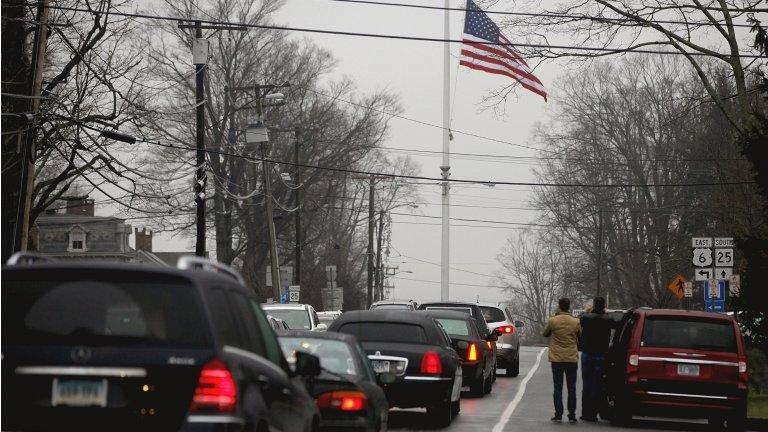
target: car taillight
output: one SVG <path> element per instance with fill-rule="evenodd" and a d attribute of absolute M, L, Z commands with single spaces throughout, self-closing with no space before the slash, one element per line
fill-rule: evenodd
<path fill-rule="evenodd" d="M 747 365 L 746 361 L 739 361 L 738 364 L 739 373 L 746 373 L 747 371 Z"/>
<path fill-rule="evenodd" d="M 739 387 L 743 389 L 749 389 L 749 376 L 748 371 L 747 358 L 741 357 L 738 363 L 739 378 L 740 384 L 739 382 Z"/>
<path fill-rule="evenodd" d="M 467 360 L 470 361 L 476 361 L 478 357 L 477 354 L 477 348 L 475 344 L 471 343 L 468 348 L 467 351 Z"/>
<path fill-rule="evenodd" d="M 492 349 L 493 345 L 492 347 L 492 342 L 490 341 L 486 341 L 486 345 L 487 345 L 489 349 Z"/>
<path fill-rule="evenodd" d="M 639 357 L 637 354 L 633 354 L 629 356 L 629 358 L 628 362 L 630 366 L 635 366 L 635 367 L 639 365 Z"/>
<path fill-rule="evenodd" d="M 423 356 L 420 369 L 421 373 L 428 374 L 442 374 L 442 365 L 439 356 L 436 352 L 432 351 L 427 351 Z"/>
<path fill-rule="evenodd" d="M 515 331 L 515 327 L 511 325 L 502 325 L 504 326 L 499 326 L 498 329 L 502 334 L 513 334 Z"/>
<path fill-rule="evenodd" d="M 367 406 L 367 397 L 364 393 L 357 391 L 335 391 L 321 394 L 316 400 L 317 406 L 324 409 L 338 409 L 342 411 L 359 411 L 363 409 Z"/>
<path fill-rule="evenodd" d="M 199 376 L 197 385 L 194 391 L 190 409 L 193 412 L 211 412 L 222 413 L 235 411 L 236 403 L 236 385 L 231 373 L 225 364 L 218 359 L 214 359 L 205 364 L 202 369 Z"/>

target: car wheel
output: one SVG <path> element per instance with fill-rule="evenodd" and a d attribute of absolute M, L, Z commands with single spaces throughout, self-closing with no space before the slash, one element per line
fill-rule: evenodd
<path fill-rule="evenodd" d="M 485 386 L 485 394 L 490 394 L 492 390 L 493 384 L 493 372 L 490 373 L 487 379 L 487 382 Z M 495 367 L 493 370 L 495 371 Z"/>
<path fill-rule="evenodd" d="M 746 407 L 739 407 L 730 413 L 724 418 L 724 422 L 725 430 L 733 432 L 741 432 L 745 430 L 746 422 Z M 720 423 L 721 430 L 723 430 L 722 425 L 724 424 Z"/>
<path fill-rule="evenodd" d="M 442 402 L 438 405 L 427 408 L 427 414 L 434 422 L 438 427 L 447 427 L 451 423 L 453 416 L 453 410 L 452 403 L 449 398 L 447 401 Z"/>
<path fill-rule="evenodd" d="M 452 402 L 452 416 L 454 417 L 458 416 L 461 410 L 461 399 L 457 399 L 459 400 Z"/>
<path fill-rule="evenodd" d="M 515 377 L 519 376 L 519 361 L 520 363 L 519 354 L 519 348 L 514 361 L 507 367 L 506 372 L 506 376 L 509 377 Z"/>
<path fill-rule="evenodd" d="M 486 388 L 487 380 L 483 375 L 473 381 L 470 385 L 470 394 L 474 397 L 478 398 L 482 398 L 486 393 Z"/>

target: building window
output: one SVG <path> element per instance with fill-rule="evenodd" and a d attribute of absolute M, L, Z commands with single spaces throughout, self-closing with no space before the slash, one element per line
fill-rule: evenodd
<path fill-rule="evenodd" d="M 82 252 L 86 251 L 86 235 L 84 231 L 78 228 L 75 228 L 69 232 L 69 243 L 68 252 Z"/>

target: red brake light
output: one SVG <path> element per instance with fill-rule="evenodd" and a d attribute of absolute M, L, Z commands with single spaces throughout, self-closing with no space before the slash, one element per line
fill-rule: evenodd
<path fill-rule="evenodd" d="M 335 391 L 321 394 L 316 400 L 316 402 L 319 408 L 330 409 L 338 409 L 342 411 L 359 411 L 363 409 L 367 406 L 367 397 L 364 393 L 357 391 Z"/>
<path fill-rule="evenodd" d="M 442 374 L 442 366 L 441 361 L 437 353 L 433 351 L 427 351 L 423 356 L 421 364 L 421 373 L 428 374 Z"/>
<path fill-rule="evenodd" d="M 499 328 L 503 334 L 513 334 L 515 331 L 515 327 L 511 325 L 503 325 L 505 326 L 500 326 Z"/>
<path fill-rule="evenodd" d="M 467 351 L 467 360 L 470 361 L 476 361 L 477 359 L 477 348 L 475 344 L 471 343 L 468 348 Z"/>
<path fill-rule="evenodd" d="M 231 373 L 225 364 L 217 358 L 204 365 L 200 373 L 197 386 L 194 391 L 190 411 L 195 412 L 234 412 L 236 405 L 236 385 Z"/>

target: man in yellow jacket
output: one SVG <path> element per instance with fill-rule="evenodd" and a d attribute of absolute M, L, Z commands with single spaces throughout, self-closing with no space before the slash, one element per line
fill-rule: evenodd
<path fill-rule="evenodd" d="M 578 366 L 578 340 L 581 330 L 579 319 L 573 317 L 570 311 L 570 300 L 562 297 L 559 301 L 559 311 L 549 319 L 543 332 L 543 336 L 551 337 L 549 345 L 549 359 L 552 368 L 554 388 L 553 396 L 555 411 L 555 416 L 550 420 L 561 423 L 563 412 L 562 392 L 563 388 L 563 375 L 565 375 L 568 393 L 567 405 L 569 422 L 576 423 L 576 382 Z"/>

